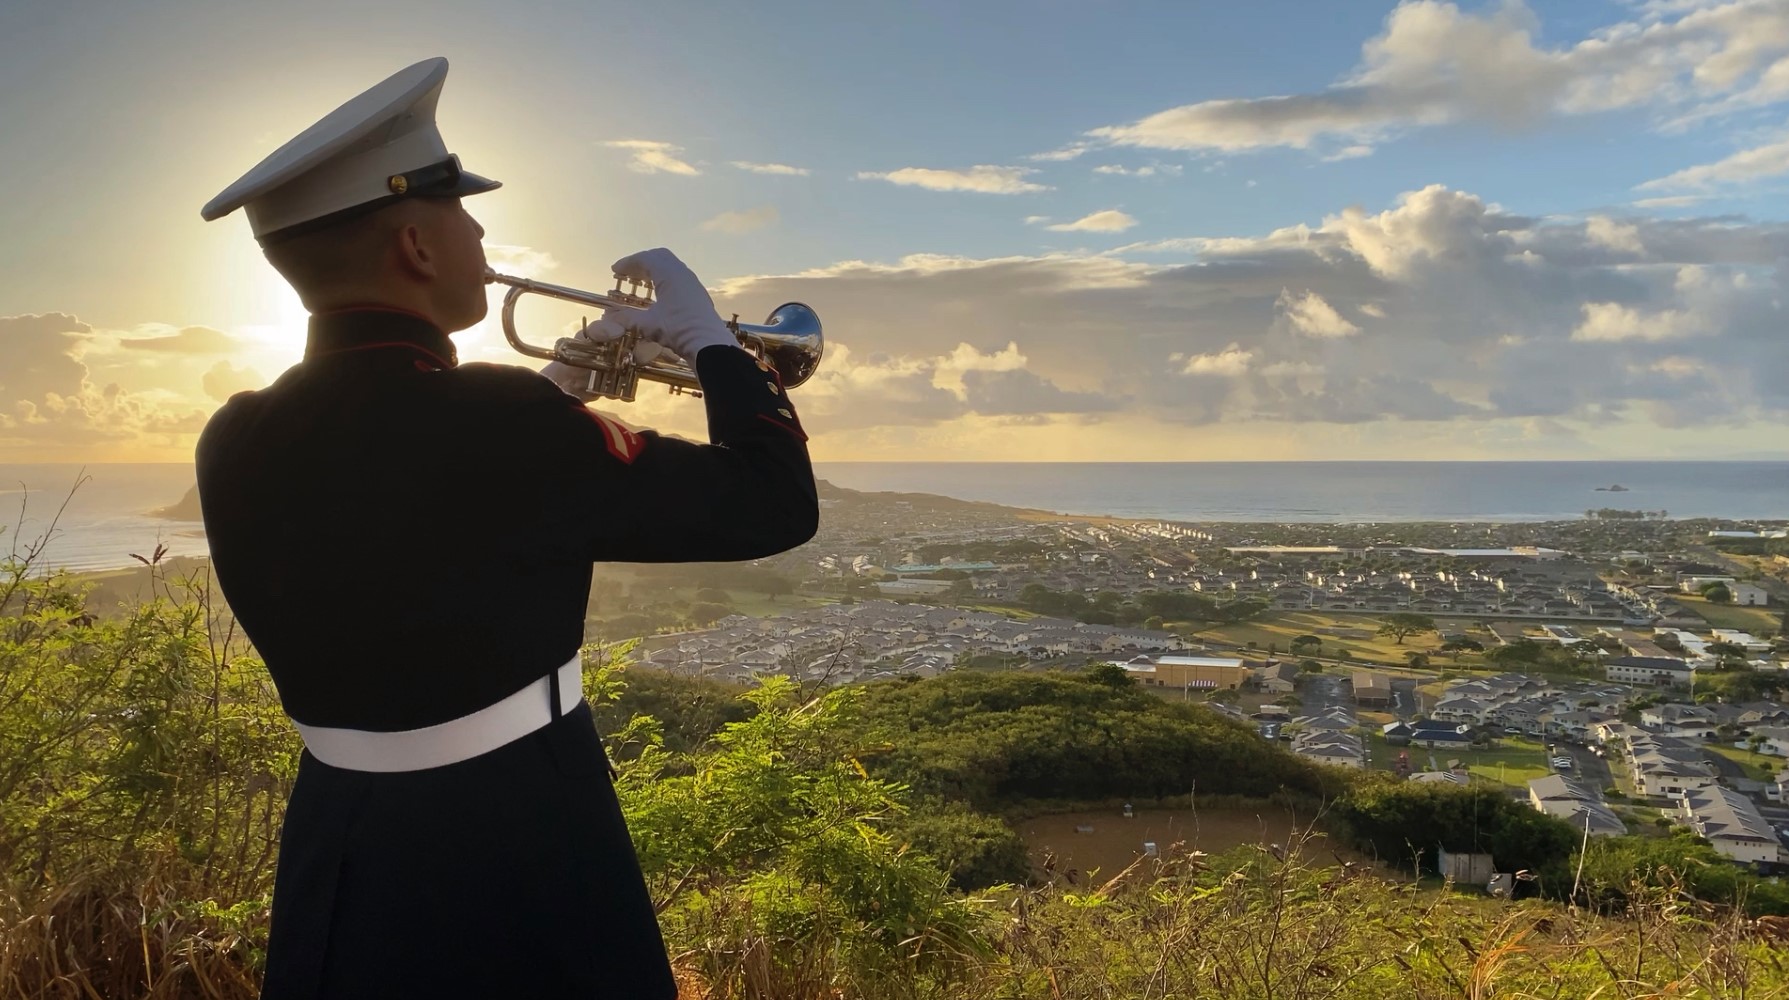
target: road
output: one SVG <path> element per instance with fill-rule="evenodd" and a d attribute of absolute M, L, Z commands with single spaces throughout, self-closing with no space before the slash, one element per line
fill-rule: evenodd
<path fill-rule="evenodd" d="M 1593 754 L 1589 749 L 1566 743 L 1553 743 L 1548 758 L 1555 756 L 1570 757 L 1574 762 L 1571 771 L 1561 773 L 1577 782 L 1601 799 L 1605 789 L 1615 785 L 1607 760 Z"/>
<path fill-rule="evenodd" d="M 1403 721 L 1409 721 L 1422 715 L 1422 697 L 1417 688 L 1420 681 L 1416 678 L 1394 678 L 1390 681 L 1393 692 L 1393 709 L 1397 718 Z"/>
<path fill-rule="evenodd" d="M 1306 674 L 1299 697 L 1303 706 L 1299 714 L 1316 715 L 1335 707 L 1353 709 L 1352 700 L 1344 680 L 1339 676 L 1324 673 Z"/>

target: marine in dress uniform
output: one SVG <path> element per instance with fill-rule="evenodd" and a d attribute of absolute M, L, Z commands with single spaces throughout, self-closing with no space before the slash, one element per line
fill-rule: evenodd
<path fill-rule="evenodd" d="M 578 653 L 594 561 L 742 560 L 781 552 L 812 537 L 818 508 L 803 430 L 776 376 L 722 332 L 701 284 L 666 251 L 649 251 L 617 266 L 658 281 L 657 337 L 690 359 L 704 389 L 710 445 L 663 437 L 595 413 L 540 374 L 520 367 L 457 363 L 449 332 L 427 316 L 373 302 L 312 315 L 304 358 L 265 389 L 236 395 L 212 417 L 197 447 L 198 486 L 217 580 L 306 742 L 282 832 L 263 997 L 674 997 L 664 946 L 580 684 Z M 246 206 L 255 236 L 267 247 L 417 198 L 456 199 L 497 187 L 448 156 L 433 120 L 446 62 L 437 58 L 406 69 L 319 121 L 205 206 L 206 219 Z"/>

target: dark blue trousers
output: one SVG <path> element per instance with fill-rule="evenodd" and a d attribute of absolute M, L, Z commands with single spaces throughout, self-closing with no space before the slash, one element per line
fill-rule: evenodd
<path fill-rule="evenodd" d="M 581 705 L 535 733 L 477 758 L 425 771 L 384 774 L 338 769 L 304 754 L 284 821 L 262 1000 L 316 1000 L 320 998 L 665 998 L 677 995 L 663 941 L 620 810 L 588 705 Z"/>

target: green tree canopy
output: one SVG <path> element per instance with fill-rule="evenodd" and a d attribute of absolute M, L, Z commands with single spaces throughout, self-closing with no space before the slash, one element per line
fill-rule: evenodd
<path fill-rule="evenodd" d="M 1400 646 L 1408 636 L 1434 631 L 1436 626 L 1433 617 L 1415 613 L 1397 612 L 1385 616 L 1376 634 L 1393 637 Z"/>

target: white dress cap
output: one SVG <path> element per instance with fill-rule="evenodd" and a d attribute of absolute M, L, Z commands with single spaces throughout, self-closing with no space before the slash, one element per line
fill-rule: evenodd
<path fill-rule="evenodd" d="M 264 244 L 327 225 L 343 217 L 369 211 L 408 196 L 462 196 L 492 190 L 500 183 L 460 170 L 457 158 L 448 153 L 435 121 L 436 104 L 449 66 L 445 58 L 435 57 L 407 67 L 344 104 L 280 147 L 205 205 L 201 216 L 209 222 L 245 207 L 254 236 Z"/>

